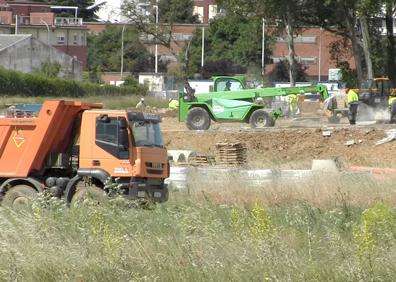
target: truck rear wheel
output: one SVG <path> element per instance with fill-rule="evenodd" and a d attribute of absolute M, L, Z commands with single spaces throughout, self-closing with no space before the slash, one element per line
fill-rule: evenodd
<path fill-rule="evenodd" d="M 82 187 L 77 186 L 77 190 L 73 196 L 71 202 L 71 206 L 79 205 L 84 204 L 86 200 L 91 202 L 91 203 L 99 205 L 106 204 L 108 201 L 108 197 L 106 193 L 100 188 L 94 185 L 90 186 L 80 186 Z"/>
<path fill-rule="evenodd" d="M 188 111 L 186 123 L 189 130 L 205 130 L 209 129 L 211 122 L 211 120 L 208 113 L 205 109 L 198 107 L 194 108 Z"/>
<path fill-rule="evenodd" d="M 269 113 L 262 109 L 257 109 L 259 110 L 255 110 L 251 115 L 249 119 L 249 122 L 252 128 L 262 128 L 267 127 L 274 126 L 274 123 Z"/>
<path fill-rule="evenodd" d="M 5 195 L 2 201 L 2 205 L 10 207 L 17 208 L 25 207 L 31 204 L 32 200 L 34 200 L 37 196 L 37 191 L 33 188 L 27 185 L 16 185 L 8 190 Z"/>

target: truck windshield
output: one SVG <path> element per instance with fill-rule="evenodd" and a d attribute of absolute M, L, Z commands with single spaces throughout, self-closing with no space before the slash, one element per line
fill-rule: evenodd
<path fill-rule="evenodd" d="M 132 131 L 135 146 L 139 147 L 144 146 L 148 146 L 163 147 L 164 145 L 160 129 L 159 123 L 150 121 L 130 121 L 130 124 Z"/>

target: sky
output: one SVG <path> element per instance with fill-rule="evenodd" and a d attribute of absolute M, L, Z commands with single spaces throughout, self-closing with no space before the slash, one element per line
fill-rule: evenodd
<path fill-rule="evenodd" d="M 101 21 L 119 22 L 120 20 L 120 8 L 122 0 L 108 0 L 106 4 L 101 8 L 97 14 L 99 17 Z M 103 0 L 96 0 L 95 3 L 99 3 L 104 1 Z"/>

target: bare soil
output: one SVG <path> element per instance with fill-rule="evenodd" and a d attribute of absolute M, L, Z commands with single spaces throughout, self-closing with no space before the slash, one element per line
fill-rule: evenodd
<path fill-rule="evenodd" d="M 328 124 L 322 119 L 317 118 L 302 120 L 283 119 L 278 121 L 276 126 L 272 128 L 257 130 L 250 129 L 248 124 L 236 123 L 232 124 L 224 123 L 213 123 L 210 129 L 206 131 L 191 131 L 187 129 L 184 123 L 179 123 L 175 114 L 167 113 L 163 118 L 162 126 L 165 143 L 168 149 L 186 149 L 215 156 L 215 145 L 219 142 L 241 142 L 246 143 L 248 152 L 248 166 L 255 167 L 270 167 L 278 166 L 282 168 L 310 168 L 313 159 L 335 159 L 346 168 L 353 165 L 380 167 L 396 167 L 396 141 L 381 145 L 377 145 L 374 143 L 386 137 L 386 131 L 393 128 L 391 125 L 379 124 L 359 124 L 355 126 L 348 125 L 346 119 L 336 126 Z M 327 137 L 323 136 L 323 131 L 330 131 L 332 135 Z M 354 140 L 354 145 L 347 146 L 345 142 Z"/>

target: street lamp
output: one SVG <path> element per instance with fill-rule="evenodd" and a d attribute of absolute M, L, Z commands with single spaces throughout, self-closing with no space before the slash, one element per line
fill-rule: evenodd
<path fill-rule="evenodd" d="M 322 49 L 321 51 L 322 47 L 322 33 L 323 29 L 324 28 L 320 27 L 319 45 L 319 50 L 318 67 L 318 82 L 322 81 L 321 80 L 321 55 Z"/>
<path fill-rule="evenodd" d="M 47 45 L 49 45 L 49 32 L 50 34 L 49 25 L 46 23 L 48 22 L 45 22 L 42 18 L 40 22 L 45 24 L 47 29 Z"/>
<path fill-rule="evenodd" d="M 124 49 L 124 33 L 126 25 L 127 24 L 124 24 L 122 29 L 121 38 L 121 62 L 120 77 L 121 77 L 120 79 L 122 82 L 123 78 L 123 65 Z"/>
<path fill-rule="evenodd" d="M 157 75 L 158 71 L 158 42 L 157 44 L 158 38 L 158 17 L 159 19 L 158 10 L 158 0 L 156 0 L 156 5 L 154 6 L 156 10 L 155 26 L 156 36 L 155 41 L 156 39 L 155 48 L 155 72 Z"/>
<path fill-rule="evenodd" d="M 262 22 L 262 59 L 261 57 L 262 63 L 262 74 L 264 80 L 265 70 L 265 65 L 264 60 L 265 62 L 265 20 L 263 17 Z"/>

